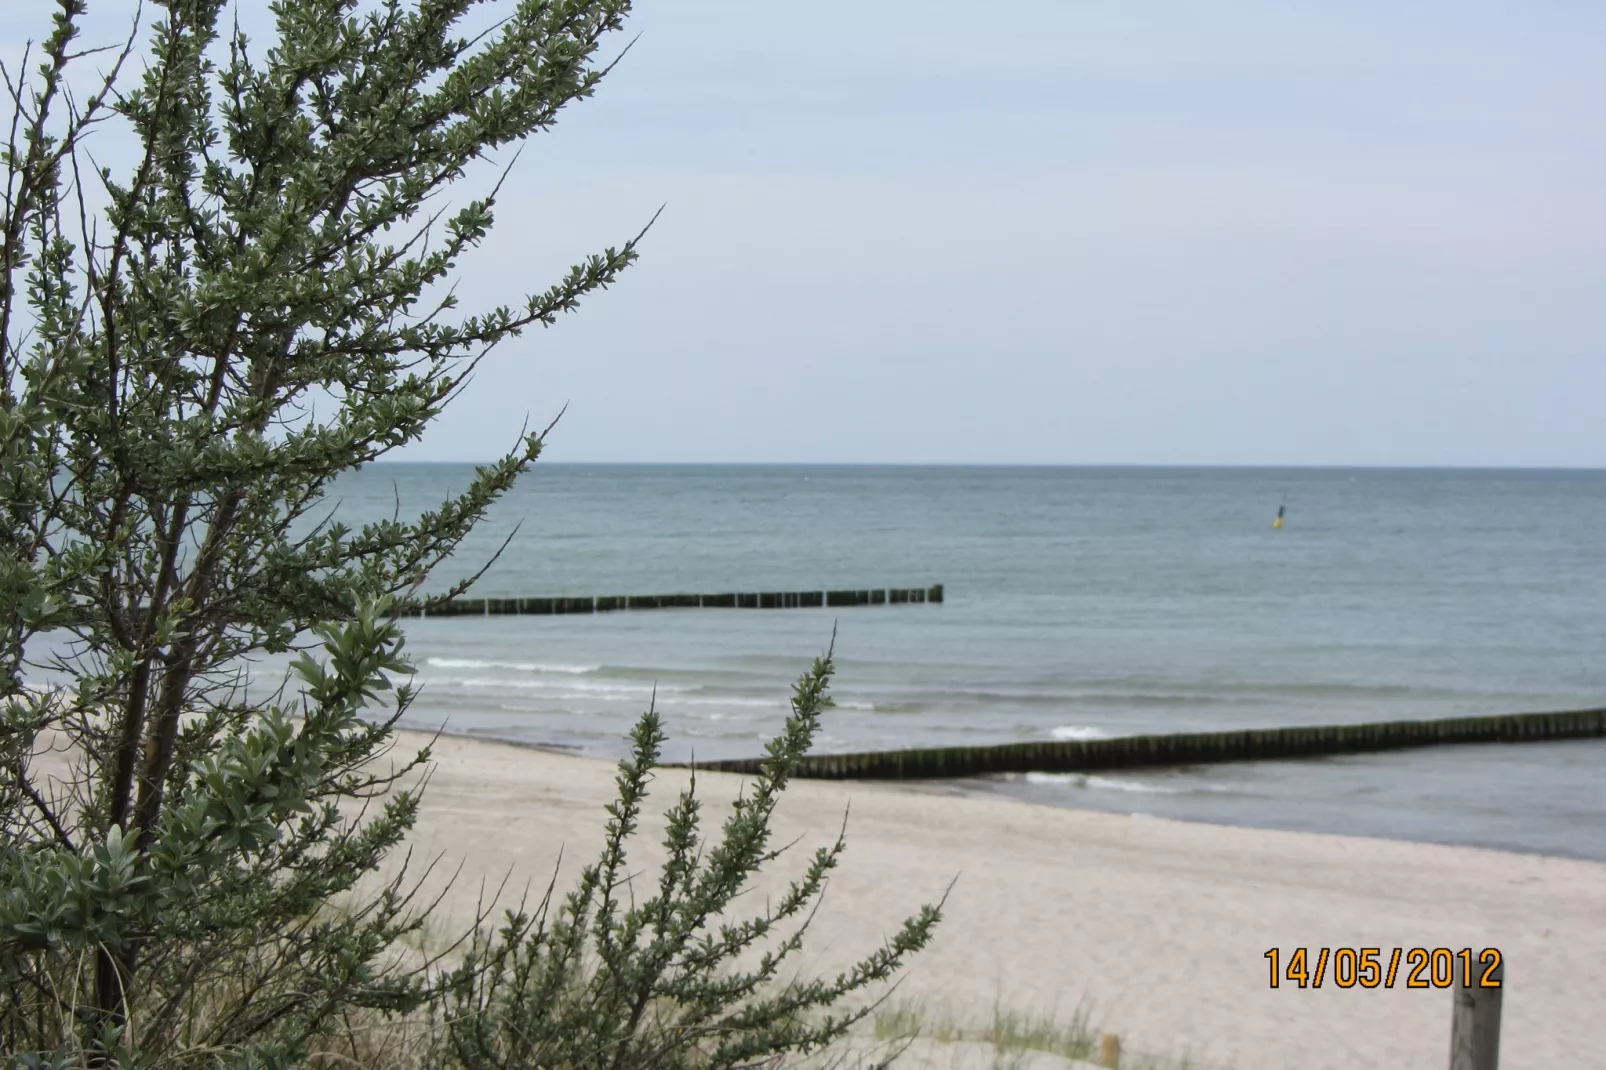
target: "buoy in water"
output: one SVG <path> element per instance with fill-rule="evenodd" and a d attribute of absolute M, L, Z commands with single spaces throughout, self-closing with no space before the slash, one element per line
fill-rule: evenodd
<path fill-rule="evenodd" d="M 1272 525 L 1272 530 L 1279 530 L 1283 528 L 1285 511 L 1285 504 L 1280 504 L 1277 515 Z"/>

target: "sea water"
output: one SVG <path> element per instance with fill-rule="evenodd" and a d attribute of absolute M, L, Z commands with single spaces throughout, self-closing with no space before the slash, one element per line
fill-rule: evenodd
<path fill-rule="evenodd" d="M 785 610 L 665 610 L 574 616 L 457 617 L 408 621 L 406 631 L 421 690 L 408 724 L 617 757 L 629 727 L 651 701 L 665 718 L 669 759 L 753 756 L 783 721 L 792 680 L 834 641 L 838 673 L 819 751 L 998 743 L 1578 708 L 1606 704 L 1606 471 L 540 465 L 503 500 L 430 585 L 479 569 L 512 537 L 470 594 L 484 597 L 795 591 L 945 585 L 944 603 Z M 1080 776 L 1032 774 L 966 782 L 960 787 L 1070 806 L 1247 825 L 1461 843 L 1606 859 L 1606 741 L 1438 748 L 1385 754 Z M 342 480 L 331 504 L 347 525 L 434 507 L 473 477 L 468 465 L 376 464 Z M 254 666 L 259 681 L 282 677 L 280 658 Z"/>

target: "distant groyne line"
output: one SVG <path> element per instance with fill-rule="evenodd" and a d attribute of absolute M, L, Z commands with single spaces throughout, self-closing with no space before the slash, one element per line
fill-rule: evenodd
<path fill-rule="evenodd" d="M 1000 745 L 809 755 L 795 775 L 806 778 L 884 780 L 956 778 L 1008 773 L 1084 773 L 1123 769 L 1314 757 L 1455 744 L 1528 742 L 1606 737 L 1606 708 L 1585 710 L 1199 733 L 1137 736 L 1093 740 L 1025 742 Z M 697 769 L 754 775 L 759 772 L 763 758 L 697 762 Z"/>
<path fill-rule="evenodd" d="M 428 618 L 465 616 L 582 614 L 663 609 L 788 609 L 868 606 L 943 602 L 943 586 L 939 584 L 928 587 L 833 590 L 828 591 L 545 597 L 455 599 L 409 612 L 408 616 Z"/>

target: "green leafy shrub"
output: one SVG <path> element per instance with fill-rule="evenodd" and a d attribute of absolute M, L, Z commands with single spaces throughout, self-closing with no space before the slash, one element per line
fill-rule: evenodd
<path fill-rule="evenodd" d="M 761 1065 L 783 1055 L 813 1052 L 839 1038 L 874 1008 L 867 1003 L 833 1014 L 842 998 L 890 978 L 907 956 L 927 944 L 940 907 L 928 907 L 906 922 L 888 944 L 835 978 L 780 983 L 782 966 L 800 949 L 810 913 L 843 849 L 843 839 L 815 851 L 802 875 L 759 915 L 734 922 L 726 914 L 761 867 L 781 854 L 770 846 L 771 816 L 789 779 L 808 750 L 826 705 L 830 657 L 818 660 L 795 688 L 787 727 L 769 745 L 762 773 L 735 803 L 719 840 L 705 855 L 694 778 L 667 813 L 666 863 L 651 897 L 625 908 L 618 898 L 627 881 L 626 845 L 635 830 L 663 739 L 658 714 L 649 710 L 632 733 L 633 755 L 621 763 L 602 857 L 587 869 L 553 916 L 550 892 L 533 914 L 513 913 L 499 933 L 476 941 L 460 967 L 449 973 L 436 998 L 449 1040 L 452 1063 L 474 1070 L 531 1066 L 717 1068 Z"/>
<path fill-rule="evenodd" d="M 631 9 L 627 0 L 274 0 L 268 47 L 246 40 L 225 0 L 161 0 L 119 51 L 77 45 L 87 0 L 58 0 L 42 47 L 3 75 L 12 111 L 0 157 L 4 196 L 0 230 L 0 1050 L 11 1065 L 140 1067 L 295 1067 L 356 1021 L 391 1021 L 418 1032 L 420 1065 L 745 1065 L 829 1041 L 856 1012 L 827 1013 L 837 1000 L 887 976 L 928 937 L 936 912 L 916 916 L 891 945 L 839 980 L 783 984 L 774 970 L 796 947 L 793 933 L 755 967 L 741 959 L 816 896 L 840 846 L 820 853 L 776 912 L 738 924 L 721 917 L 742 881 L 772 859 L 767 821 L 822 708 L 828 663 L 809 674 L 769 765 L 705 859 L 697 854 L 697 803 L 685 797 L 672 810 L 671 862 L 659 895 L 639 908 L 618 903 L 622 862 L 661 737 L 651 712 L 637 731 L 603 857 L 559 908 L 514 917 L 455 956 L 414 961 L 399 952 L 429 913 L 403 877 L 363 890 L 414 825 L 421 796 L 410 780 L 428 751 L 379 771 L 412 696 L 399 619 L 468 588 L 477 572 L 428 597 L 423 584 L 540 454 L 545 433 L 531 433 L 433 511 L 352 528 L 320 516 L 337 478 L 420 438 L 491 348 L 574 309 L 635 261 L 637 238 L 590 258 L 518 304 L 459 314 L 452 275 L 493 224 L 499 185 L 451 210 L 437 206 L 450 186 L 553 123 L 564 105 L 589 96 L 609 69 L 598 53 Z M 320 654 L 297 659 L 291 695 L 262 702 L 243 689 L 240 666 L 256 655 L 302 649 L 309 633 Z M 121 171 L 91 160 L 86 139 L 107 123 L 128 133 L 134 160 Z M 60 685 L 25 687 L 44 651 Z M 464 27 L 481 6 L 495 13 L 481 33 Z"/>

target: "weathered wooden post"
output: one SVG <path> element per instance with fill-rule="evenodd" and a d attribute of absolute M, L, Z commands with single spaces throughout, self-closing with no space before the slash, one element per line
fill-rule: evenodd
<path fill-rule="evenodd" d="M 1482 969 L 1473 970 L 1474 987 L 1456 986 L 1454 993 L 1450 1070 L 1497 1070 L 1499 1035 L 1503 987 L 1503 959 L 1490 973 L 1491 980 L 1499 982 L 1501 987 L 1481 987 Z"/>

